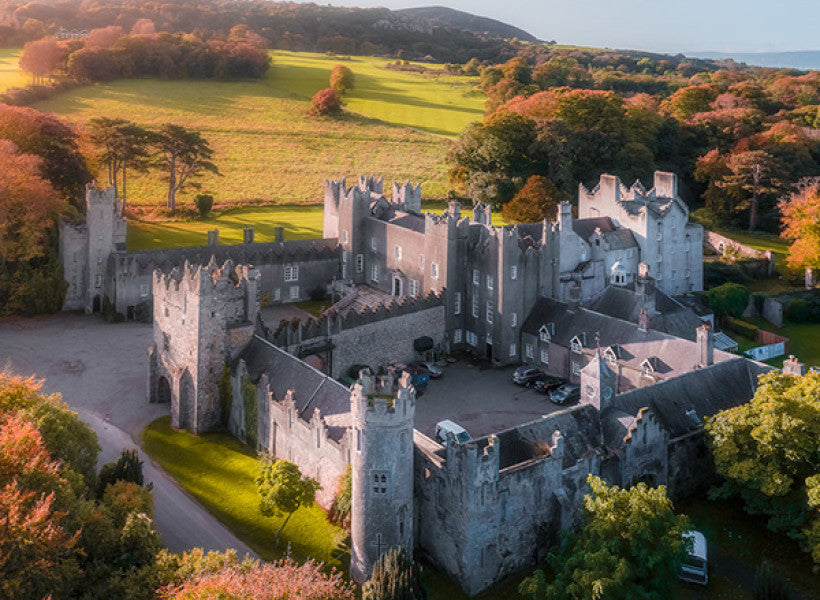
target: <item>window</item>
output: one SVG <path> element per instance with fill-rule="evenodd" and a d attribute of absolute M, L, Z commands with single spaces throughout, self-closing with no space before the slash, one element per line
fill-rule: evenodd
<path fill-rule="evenodd" d="M 375 237 L 371 237 L 371 250 L 373 251 L 377 251 L 378 249 L 378 245 L 377 238 Z"/>
<path fill-rule="evenodd" d="M 474 285 L 478 285 L 479 283 L 479 273 L 478 269 L 473 269 L 473 273 L 472 280 Z"/>
<path fill-rule="evenodd" d="M 454 306 L 453 313 L 457 315 L 461 313 L 461 306 L 462 296 L 461 292 L 456 292 L 454 296 Z"/>
<path fill-rule="evenodd" d="M 539 330 L 539 337 L 540 341 L 545 342 L 549 342 L 551 338 L 550 339 L 550 334 L 546 325 L 542 325 L 542 326 Z"/>
<path fill-rule="evenodd" d="M 486 281 L 487 289 L 489 290 L 493 290 L 494 282 L 494 280 L 492 276 L 488 275 L 486 277 Z"/>
<path fill-rule="evenodd" d="M 359 273 L 363 272 L 364 264 L 364 255 L 362 254 L 357 254 L 356 257 L 356 272 Z"/>
<path fill-rule="evenodd" d="M 420 254 L 419 257 L 419 268 L 423 270 L 425 267 L 425 258 L 424 254 Z"/>
<path fill-rule="evenodd" d="M 286 265 L 284 268 L 284 280 L 287 282 L 298 281 L 298 265 Z"/>
<path fill-rule="evenodd" d="M 512 265 L 510 271 L 510 278 L 514 281 L 517 277 L 517 265 Z"/>
<path fill-rule="evenodd" d="M 415 296 L 418 294 L 419 290 L 419 285 L 418 280 L 412 279 L 411 278 L 409 287 L 410 293 L 411 296 Z"/>
<path fill-rule="evenodd" d="M 477 295 L 476 295 L 472 297 L 472 316 L 477 318 L 478 316 L 478 310 L 479 300 Z"/>
<path fill-rule="evenodd" d="M 685 278 L 689 279 L 691 276 L 690 270 L 687 269 L 685 272 Z"/>
<path fill-rule="evenodd" d="M 348 275 L 348 266 L 347 261 L 343 261 L 342 267 L 342 271 L 341 275 L 342 279 L 347 279 Z"/>
<path fill-rule="evenodd" d="M 438 272 L 438 267 L 437 263 L 431 263 L 431 276 L 432 278 L 437 280 L 439 275 Z"/>
<path fill-rule="evenodd" d="M 572 361 L 571 364 L 571 372 L 576 375 L 579 375 L 581 370 L 580 363 L 576 362 L 577 361 Z"/>
<path fill-rule="evenodd" d="M 149 285 L 147 284 L 141 284 L 140 287 L 140 295 L 144 297 L 148 295 L 149 293 Z"/>
<path fill-rule="evenodd" d="M 475 333 L 473 332 L 468 330 L 466 333 L 466 340 L 468 344 L 472 346 L 476 346 L 477 344 L 477 337 Z"/>
<path fill-rule="evenodd" d="M 518 354 L 517 353 L 516 343 L 511 343 L 509 353 L 510 357 L 514 357 Z"/>
<path fill-rule="evenodd" d="M 347 230 L 343 230 L 342 233 L 342 243 L 347 244 L 349 240 L 348 236 L 348 232 Z"/>
<path fill-rule="evenodd" d="M 389 481 L 388 480 L 388 471 L 375 471 L 371 471 L 371 481 L 373 493 L 380 495 L 387 493 Z"/>
<path fill-rule="evenodd" d="M 300 291 L 299 286 L 291 286 L 289 290 L 289 295 L 291 300 L 298 299 L 300 296 Z"/>
<path fill-rule="evenodd" d="M 349 260 L 349 254 L 348 252 L 343 250 L 342 253 L 342 260 L 343 264 L 347 264 Z"/>
<path fill-rule="evenodd" d="M 493 322 L 493 318 L 494 312 L 493 307 L 491 301 L 487 301 L 486 304 L 486 311 L 485 309 L 486 320 L 488 324 L 492 324 Z"/>
<path fill-rule="evenodd" d="M 454 343 L 461 343 L 462 341 L 463 334 L 462 329 L 455 329 L 454 332 L 453 339 Z"/>
<path fill-rule="evenodd" d="M 511 315 L 511 322 L 510 324 L 513 328 L 517 326 L 517 313 L 515 312 L 514 311 Z"/>
<path fill-rule="evenodd" d="M 101 287 L 102 283 L 102 275 L 96 275 L 95 282 L 95 287 Z"/>
<path fill-rule="evenodd" d="M 396 260 L 401 260 L 402 258 L 402 247 L 398 245 L 397 244 L 394 248 L 394 255 Z"/>
<path fill-rule="evenodd" d="M 371 267 L 371 279 L 374 283 L 379 281 L 379 265 L 374 263 Z"/>
<path fill-rule="evenodd" d="M 583 345 L 579 338 L 577 336 L 571 339 L 570 346 L 572 352 L 581 354 Z"/>
<path fill-rule="evenodd" d="M 671 273 L 671 277 L 673 280 L 677 278 L 677 272 L 676 270 L 672 270 Z"/>
<path fill-rule="evenodd" d="M 540 359 L 541 363 L 545 364 L 549 364 L 549 353 L 547 349 L 543 348 L 540 351 Z"/>
<path fill-rule="evenodd" d="M 534 350 L 532 344 L 526 344 L 525 349 L 525 353 L 526 357 L 532 359 L 534 356 Z"/>
<path fill-rule="evenodd" d="M 274 291 L 274 295 L 273 293 L 274 300 L 279 301 L 281 300 L 281 289 L 279 288 L 275 288 Z"/>
<path fill-rule="evenodd" d="M 485 340 L 486 344 L 491 345 L 493 344 L 493 341 L 491 332 L 487 332 L 485 335 Z"/>

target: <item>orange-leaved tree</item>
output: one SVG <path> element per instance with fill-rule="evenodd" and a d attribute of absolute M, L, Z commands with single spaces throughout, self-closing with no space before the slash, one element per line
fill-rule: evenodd
<path fill-rule="evenodd" d="M 38 40 L 26 43 L 19 61 L 20 68 L 24 71 L 32 74 L 34 84 L 42 83 L 47 77 L 52 75 L 64 59 L 64 52 L 54 37 L 49 36 Z"/>
<path fill-rule="evenodd" d="M 794 194 L 787 200 L 781 201 L 779 207 L 782 215 L 783 237 L 792 240 L 787 261 L 790 268 L 809 268 L 820 271 L 820 183 L 815 181 L 803 186 L 802 190 Z"/>
<path fill-rule="evenodd" d="M 503 206 L 502 211 L 505 220 L 516 223 L 530 223 L 543 220 L 545 218 L 551 219 L 556 217 L 557 206 L 564 198 L 562 193 L 552 181 L 540 175 L 532 175 L 527 180 L 525 184 L 511 200 Z"/>

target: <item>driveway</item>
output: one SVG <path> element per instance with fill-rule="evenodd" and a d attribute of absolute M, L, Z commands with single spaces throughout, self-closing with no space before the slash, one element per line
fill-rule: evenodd
<path fill-rule="evenodd" d="M 20 375 L 33 374 L 44 381 L 44 392 L 62 394 L 63 399 L 97 434 L 102 450 L 99 457 L 100 464 L 114 460 L 123 448 L 137 448 L 141 430 L 151 421 L 168 413 L 168 405 L 149 404 L 146 398 L 147 350 L 152 338 L 152 326 L 139 323 L 106 324 L 99 317 L 67 313 L 26 319 L 5 319 L 0 322 L 0 367 L 5 367 Z M 240 555 L 255 554 L 186 493 L 141 451 L 146 481 L 154 483 L 155 524 L 164 544 L 176 553 L 196 547 L 222 551 L 234 547 Z"/>

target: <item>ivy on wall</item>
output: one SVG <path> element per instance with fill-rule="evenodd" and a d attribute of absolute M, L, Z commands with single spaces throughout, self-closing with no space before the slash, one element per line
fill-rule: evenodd
<path fill-rule="evenodd" d="M 247 374 L 242 377 L 241 384 L 241 390 L 244 412 L 245 438 L 245 443 L 252 448 L 256 450 L 257 444 L 257 386 L 251 383 L 249 376 Z"/>
<path fill-rule="evenodd" d="M 221 376 L 218 388 L 220 409 L 221 424 L 226 427 L 229 425 L 230 416 L 233 402 L 233 392 L 230 379 L 230 369 L 227 364 L 223 364 Z"/>

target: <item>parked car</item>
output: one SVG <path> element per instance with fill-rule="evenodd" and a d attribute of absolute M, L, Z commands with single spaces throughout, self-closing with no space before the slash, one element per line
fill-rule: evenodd
<path fill-rule="evenodd" d="M 439 367 L 433 362 L 429 361 L 415 361 L 409 365 L 417 368 L 426 370 L 429 374 L 431 378 L 436 379 L 440 378 L 443 374 L 443 370 Z"/>
<path fill-rule="evenodd" d="M 706 538 L 701 532 L 694 530 L 690 530 L 683 533 L 684 541 L 690 542 L 691 546 L 681 566 L 681 570 L 679 577 L 681 580 L 702 585 L 708 584 L 707 561 L 707 549 Z"/>
<path fill-rule="evenodd" d="M 455 436 L 456 443 L 464 443 L 469 442 L 471 438 L 467 431 L 461 426 L 450 420 L 444 420 L 437 423 L 435 433 L 435 439 L 440 443 L 446 446 L 447 444 L 447 434 L 451 433 Z"/>
<path fill-rule="evenodd" d="M 547 375 L 547 376 L 536 381 L 533 386 L 537 391 L 547 394 L 557 389 L 566 383 L 566 380 L 556 376 Z"/>
<path fill-rule="evenodd" d="M 514 371 L 512 379 L 514 383 L 522 386 L 529 387 L 533 385 L 537 381 L 545 376 L 543 372 L 539 369 L 527 366 L 521 366 Z"/>
<path fill-rule="evenodd" d="M 580 399 L 580 385 L 571 383 L 567 383 L 549 393 L 552 402 L 561 405 L 567 404 L 573 401 Z"/>

